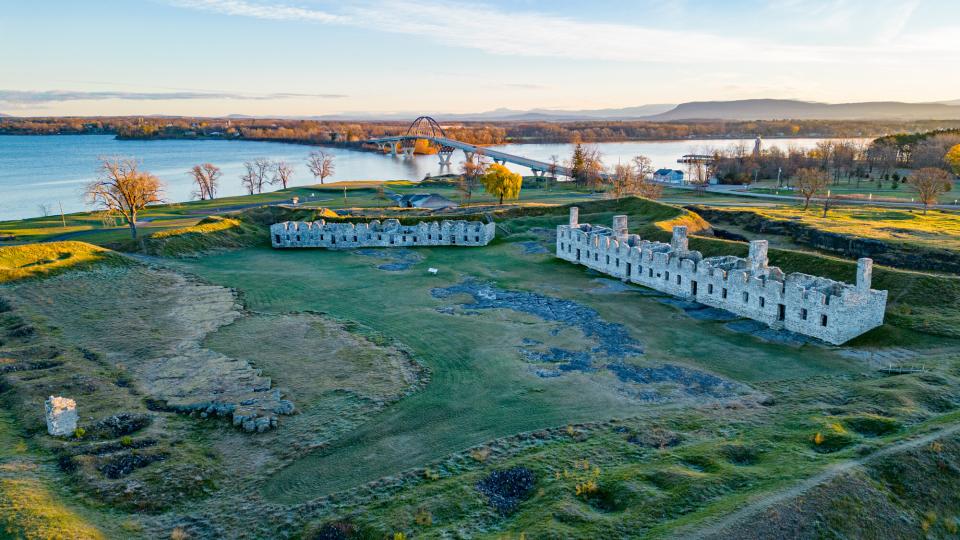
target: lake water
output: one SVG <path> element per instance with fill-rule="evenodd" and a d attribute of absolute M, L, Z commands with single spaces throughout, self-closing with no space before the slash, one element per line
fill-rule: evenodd
<path fill-rule="evenodd" d="M 242 162 L 261 157 L 286 161 L 295 167 L 293 185 L 316 183 L 305 167 L 306 155 L 317 147 L 254 141 L 192 140 L 118 141 L 111 135 L 65 135 L 60 136 L 0 136 L 0 220 L 15 219 L 42 215 L 41 205 L 45 205 L 56 212 L 60 203 L 67 213 L 90 209 L 83 203 L 81 192 L 84 185 L 94 178 L 99 156 L 127 156 L 140 160 L 144 169 L 160 177 L 166 184 L 166 199 L 172 202 L 190 200 L 193 189 L 192 181 L 187 172 L 193 165 L 208 162 L 219 166 L 223 173 L 218 194 L 222 196 L 243 194 L 239 179 L 244 170 Z M 440 168 L 436 157 L 427 155 L 408 158 L 334 148 L 323 149 L 335 155 L 336 173 L 329 181 L 421 179 L 428 174 L 435 175 L 451 171 Z M 731 146 L 739 140 L 686 140 L 603 143 L 597 145 L 607 166 L 629 161 L 635 155 L 642 154 L 651 158 L 655 167 L 675 167 L 677 159 L 684 154 Z M 515 144 L 494 147 L 507 152 L 545 161 L 556 155 L 562 161 L 571 156 L 573 144 Z M 765 142 L 765 146 L 776 145 L 785 149 L 790 146 L 811 148 L 821 139 L 778 139 Z M 454 173 L 464 158 L 459 152 L 454 157 Z M 509 165 L 518 172 L 530 174 L 526 168 Z M 752 149 L 753 140 L 743 141 Z"/>

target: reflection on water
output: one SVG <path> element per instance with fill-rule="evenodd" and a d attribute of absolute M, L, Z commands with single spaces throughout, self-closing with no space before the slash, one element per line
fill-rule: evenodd
<path fill-rule="evenodd" d="M 316 147 L 289 144 L 249 141 L 203 140 L 118 141 L 112 135 L 63 135 L 59 136 L 0 136 L 0 219 L 15 219 L 40 215 L 40 204 L 56 208 L 59 201 L 67 212 L 86 210 L 80 195 L 83 185 L 94 177 L 98 156 L 130 156 L 140 160 L 144 169 L 158 175 L 167 185 L 167 201 L 190 200 L 193 187 L 187 172 L 193 165 L 208 162 L 219 166 L 223 173 L 219 194 L 223 196 L 243 194 L 240 182 L 244 162 L 259 157 L 286 161 L 294 166 L 293 185 L 316 183 L 305 167 L 306 155 Z M 324 148 L 335 156 L 336 173 L 327 181 L 380 180 L 402 179 L 419 180 L 425 176 L 457 172 L 464 156 L 458 151 L 451 167 L 441 167 L 436 156 L 417 156 L 410 158 L 334 148 Z M 651 158 L 655 167 L 672 167 L 680 155 L 709 148 L 724 148 L 736 142 L 731 140 L 690 140 L 684 141 L 604 143 L 597 145 L 607 166 L 628 161 L 639 153 Z M 555 155 L 562 161 L 571 155 L 573 145 L 565 144 L 497 145 L 498 150 L 546 161 Z M 818 139 L 767 140 L 766 145 L 813 147 Z M 518 172 L 529 174 L 528 168 L 509 165 Z M 743 141 L 752 148 L 753 141 Z"/>

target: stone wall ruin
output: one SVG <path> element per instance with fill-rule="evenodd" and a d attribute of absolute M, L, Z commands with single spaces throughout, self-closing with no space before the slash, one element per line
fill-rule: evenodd
<path fill-rule="evenodd" d="M 346 249 L 364 247 L 468 246 L 485 246 L 495 237 L 495 224 L 476 221 L 450 220 L 417 223 L 416 225 L 401 225 L 397 219 L 387 219 L 382 222 L 375 220 L 365 223 L 328 223 L 323 220 L 311 222 L 282 222 L 271 226 L 271 243 L 274 248 L 313 248 Z"/>
<path fill-rule="evenodd" d="M 570 208 L 569 224 L 557 227 L 556 256 L 618 278 L 692 301 L 728 311 L 740 316 L 763 322 L 775 329 L 784 329 L 839 345 L 882 324 L 888 293 L 871 289 L 872 259 L 858 259 L 856 284 L 852 285 L 825 278 L 799 273 L 785 274 L 780 268 L 768 266 L 766 239 L 751 241 L 747 258 L 731 256 L 705 257 L 698 251 L 689 250 L 686 226 L 675 226 L 670 244 L 645 240 L 627 232 L 627 216 L 614 216 L 612 228 L 579 223 L 577 207 Z"/>

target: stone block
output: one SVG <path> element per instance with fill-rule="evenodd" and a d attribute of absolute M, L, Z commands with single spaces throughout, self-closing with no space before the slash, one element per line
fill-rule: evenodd
<path fill-rule="evenodd" d="M 75 401 L 69 398 L 51 396 L 45 401 L 46 421 L 48 432 L 51 436 L 72 436 L 77 429 L 78 415 Z"/>

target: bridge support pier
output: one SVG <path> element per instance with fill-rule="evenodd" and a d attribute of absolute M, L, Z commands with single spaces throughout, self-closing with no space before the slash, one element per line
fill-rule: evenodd
<path fill-rule="evenodd" d="M 451 160 L 453 152 L 452 148 L 448 149 L 443 147 L 438 153 L 439 162 L 441 166 L 447 166 L 451 165 Z"/>
<path fill-rule="evenodd" d="M 500 159 L 494 158 L 494 162 L 497 164 L 501 165 L 505 165 L 506 161 L 502 159 Z"/>
<path fill-rule="evenodd" d="M 530 169 L 533 174 L 533 176 L 540 178 L 544 176 L 545 175 L 545 171 L 536 169 Z"/>
<path fill-rule="evenodd" d="M 470 151 L 466 150 L 463 150 L 465 157 L 466 161 L 473 161 L 474 155 L 475 157 L 475 152 Z"/>
<path fill-rule="evenodd" d="M 414 152 L 415 148 L 411 146 L 412 147 L 404 147 L 403 150 L 404 157 L 408 157 L 412 158 L 414 156 Z"/>

